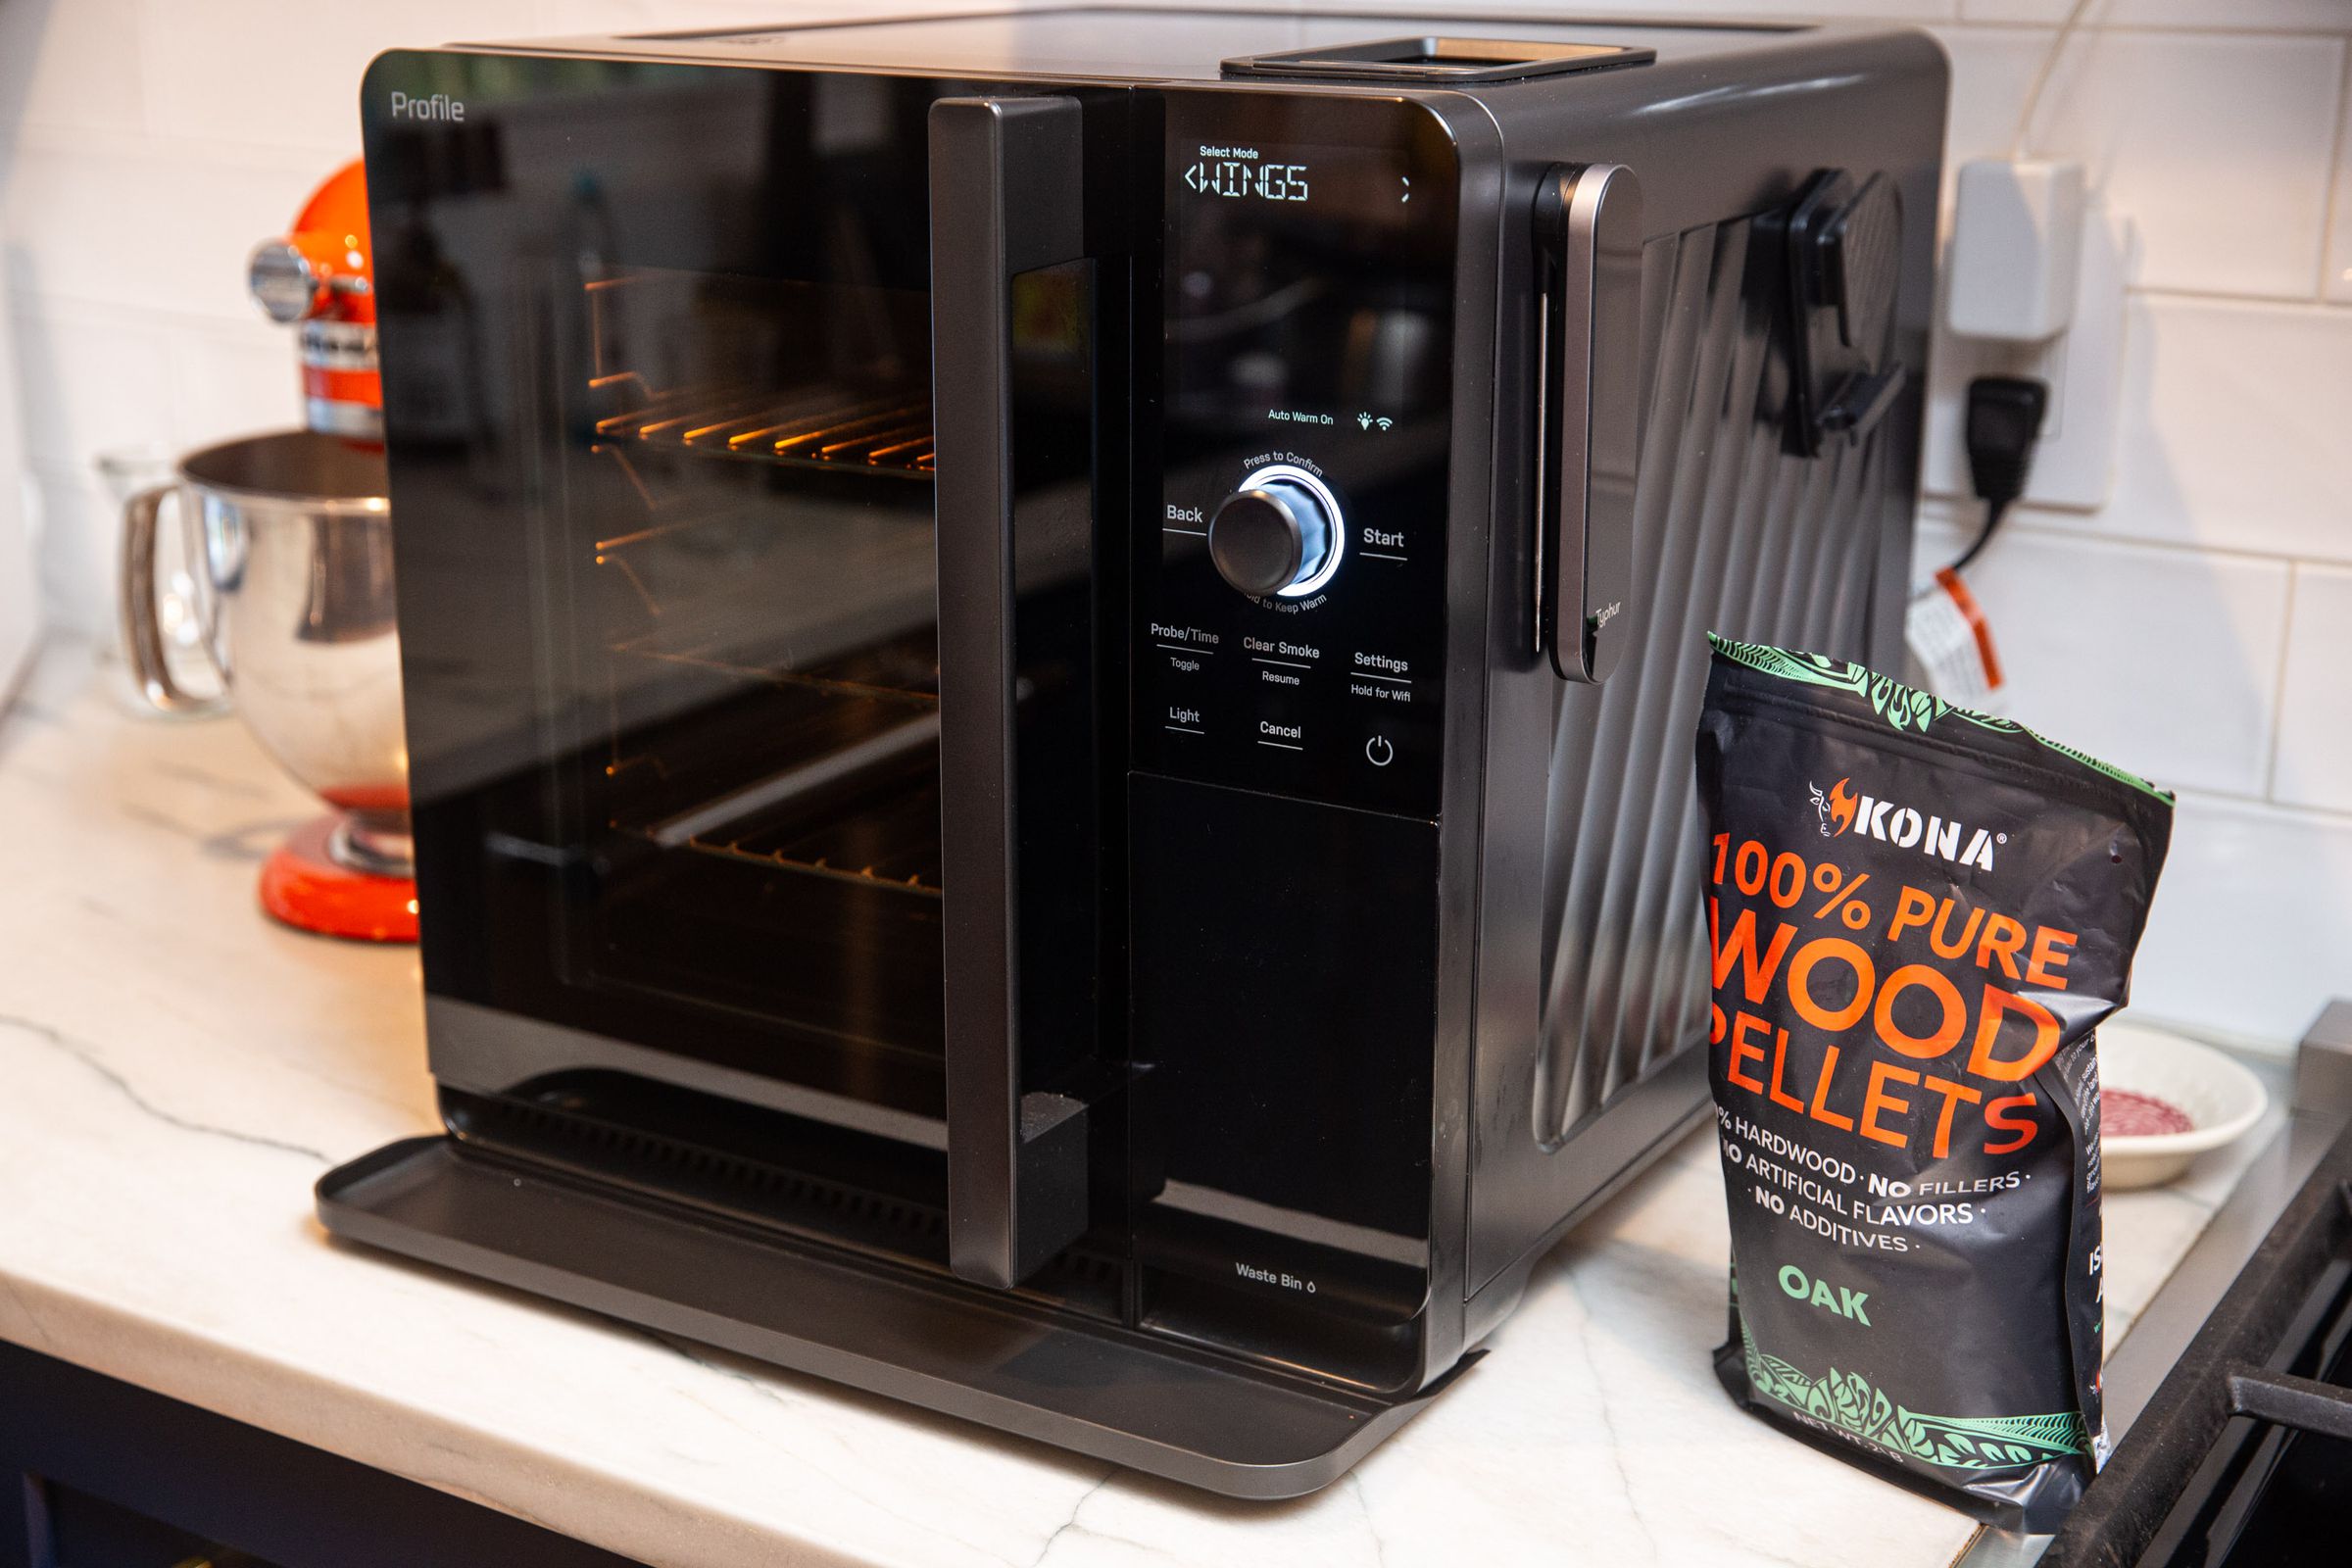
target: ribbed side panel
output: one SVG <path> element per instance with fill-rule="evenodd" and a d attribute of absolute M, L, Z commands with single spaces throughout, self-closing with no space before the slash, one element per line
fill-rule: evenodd
<path fill-rule="evenodd" d="M 1544 1054 L 1531 1109 L 1538 1142 L 1554 1146 L 1706 1027 L 1706 954 L 1701 910 L 1702 828 L 1691 785 L 1691 749 L 1705 678 L 1707 631 L 1864 659 L 1883 516 L 1881 442 L 1837 445 L 1817 460 L 1790 456 L 1782 447 L 1788 361 L 1773 339 L 1779 273 L 1742 220 L 1654 243 L 1646 260 L 1650 375 L 1637 517 L 1636 607 L 1646 629 L 1639 657 L 1605 686 L 1564 691 L 1548 801 Z"/>

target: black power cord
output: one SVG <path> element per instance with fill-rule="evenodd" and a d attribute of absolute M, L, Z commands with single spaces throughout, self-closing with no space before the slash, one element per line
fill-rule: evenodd
<path fill-rule="evenodd" d="M 2025 487 L 2034 448 L 2046 413 L 2048 390 L 2043 381 L 2012 376 L 1981 376 L 1968 387 L 1965 437 L 1974 492 L 1985 505 L 1984 518 L 1975 539 L 1948 567 L 1955 571 L 1965 567 L 1981 554 Z"/>

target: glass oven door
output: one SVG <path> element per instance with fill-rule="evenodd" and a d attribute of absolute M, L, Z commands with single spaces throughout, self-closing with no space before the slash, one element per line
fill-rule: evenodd
<path fill-rule="evenodd" d="M 1122 460 L 1102 441 L 1124 324 L 1105 316 L 1117 247 L 1079 226 L 1081 138 L 1116 136 L 1123 96 L 1041 99 L 907 78 L 516 57 L 388 55 L 366 88 L 431 1054 L 459 1134 L 595 1163 L 734 1161 L 713 1199 L 1008 1286 L 1065 1249 L 1108 1200 L 1087 1188 L 1088 1148 L 1116 1118 L 1088 1114 L 1120 1080 L 1104 1054 L 1114 777 L 1101 750 L 1125 683 L 1099 666 L 1100 612 L 1121 590 L 1098 498 L 1124 484 Z M 1021 200 L 1039 171 L 1063 183 L 1042 233 Z M 465 107 L 449 119 L 396 113 L 393 94 Z"/>
<path fill-rule="evenodd" d="M 581 283 L 577 357 L 560 352 L 564 532 L 544 589 L 556 677 L 569 687 L 571 825 L 597 870 L 590 896 L 560 913 L 569 981 L 597 993 L 767 1019 L 874 1050 L 936 1055 L 940 1042 L 939 677 L 930 478 L 935 460 L 925 369 L 926 299 L 916 290 L 839 288 L 618 265 Z"/>

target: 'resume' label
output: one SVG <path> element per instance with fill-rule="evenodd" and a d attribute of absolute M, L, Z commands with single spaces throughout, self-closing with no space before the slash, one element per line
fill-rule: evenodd
<path fill-rule="evenodd" d="M 1756 1412 L 1861 1462 L 1899 1471 L 1984 1517 L 2023 1529 L 2050 1529 L 2088 1482 L 2100 1438 L 2101 1254 L 2098 1236 L 2096 1024 L 2125 1001 L 2130 963 L 2169 838 L 2170 797 L 2006 720 L 1955 708 L 1851 663 L 1718 639 L 1697 746 L 1698 784 L 1711 828 L 1703 897 L 1711 953 L 1710 1075 L 1733 1231 L 1733 1331 L 1717 1361 L 1727 1389 Z"/>

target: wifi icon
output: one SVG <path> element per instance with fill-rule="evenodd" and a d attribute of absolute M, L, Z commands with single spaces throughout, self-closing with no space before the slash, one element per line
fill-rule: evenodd
<path fill-rule="evenodd" d="M 1375 421 L 1380 429 L 1385 432 L 1391 428 L 1395 421 L 1389 417 L 1380 417 Z"/>

